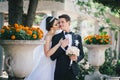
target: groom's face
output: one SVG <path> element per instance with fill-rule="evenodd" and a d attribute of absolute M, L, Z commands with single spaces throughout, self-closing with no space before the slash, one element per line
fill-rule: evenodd
<path fill-rule="evenodd" d="M 70 26 L 70 21 L 66 21 L 66 19 L 64 18 L 59 18 L 59 24 L 60 28 L 64 31 L 68 31 Z"/>

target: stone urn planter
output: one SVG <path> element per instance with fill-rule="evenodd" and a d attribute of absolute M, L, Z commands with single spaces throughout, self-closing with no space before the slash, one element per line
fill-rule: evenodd
<path fill-rule="evenodd" d="M 5 61 L 4 59 L 5 64 L 5 68 L 9 76 L 20 78 L 23 78 L 29 74 L 34 66 L 33 56 L 33 52 L 35 48 L 39 45 L 43 45 L 45 42 L 46 41 L 38 40 L 0 40 L 0 45 L 3 47 L 5 55 Z"/>
<path fill-rule="evenodd" d="M 112 45 L 83 45 L 88 48 L 88 59 L 89 65 L 90 63 L 93 67 L 94 65 L 95 71 L 91 76 L 87 76 L 87 78 L 90 78 L 88 79 L 84 79 L 87 80 L 95 80 L 93 79 L 97 80 L 100 80 L 101 79 L 101 75 L 99 71 L 99 67 L 105 62 L 105 50 L 111 46 Z"/>

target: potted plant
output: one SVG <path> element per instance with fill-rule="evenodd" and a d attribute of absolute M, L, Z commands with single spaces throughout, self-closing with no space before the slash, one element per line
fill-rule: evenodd
<path fill-rule="evenodd" d="M 3 26 L 1 30 L 0 28 L 0 45 L 4 48 L 5 56 L 5 67 L 7 68 L 5 68 L 9 76 L 14 77 L 23 78 L 28 75 L 31 71 L 34 65 L 33 56 L 34 56 L 33 52 L 36 46 L 37 47 L 39 45 L 44 44 L 44 41 L 41 40 L 43 36 L 43 31 L 39 28 L 32 27 L 30 28 L 31 27 L 26 27 L 22 25 L 15 24 L 13 25 Z"/>
<path fill-rule="evenodd" d="M 16 24 L 12 25 L 14 26 L 9 25 L 7 26 L 3 26 L 1 30 L 0 31 L 0 39 L 3 40 L 37 40 L 42 38 L 43 36 L 43 31 L 39 28 L 31 27 L 31 28 L 26 26 L 26 27 L 22 25 Z"/>
<path fill-rule="evenodd" d="M 106 33 L 108 32 L 104 31 L 101 30 L 99 34 L 89 35 L 88 36 L 84 38 L 85 45 L 84 46 L 88 48 L 88 59 L 89 65 L 90 63 L 93 67 L 94 65 L 95 70 L 93 74 L 89 76 L 88 77 L 88 78 L 93 79 L 100 79 L 102 75 L 101 74 L 99 71 L 99 67 L 105 62 L 105 54 L 104 54 L 106 49 L 110 47 L 111 47 L 111 41 L 110 36 Z"/>
<path fill-rule="evenodd" d="M 119 80 L 120 78 L 120 60 L 117 60 L 113 58 L 111 54 L 112 54 L 111 51 L 110 47 L 109 49 L 106 50 L 105 55 L 106 55 L 104 64 L 99 68 L 101 69 L 99 69 L 101 73 L 106 75 L 108 76 L 104 78 L 107 78 L 109 80 Z"/>

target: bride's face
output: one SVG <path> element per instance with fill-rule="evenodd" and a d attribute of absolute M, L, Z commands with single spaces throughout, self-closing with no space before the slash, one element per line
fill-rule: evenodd
<path fill-rule="evenodd" d="M 55 20 L 53 24 L 53 27 L 51 27 L 55 30 L 59 30 L 60 28 L 59 27 L 58 20 Z"/>

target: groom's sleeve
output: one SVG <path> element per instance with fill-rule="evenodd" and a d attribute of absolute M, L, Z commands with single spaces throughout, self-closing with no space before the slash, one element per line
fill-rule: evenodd
<path fill-rule="evenodd" d="M 78 57 L 77 62 L 81 61 L 84 57 L 84 53 L 83 48 L 81 36 L 77 35 L 77 38 L 79 42 L 78 47 L 80 50 L 80 54 L 79 52 L 80 55 Z"/>
<path fill-rule="evenodd" d="M 54 60 L 61 56 L 65 53 L 65 49 L 64 51 L 61 46 L 54 52 L 56 53 L 52 53 L 54 54 L 49 57 L 53 60 Z M 53 37 L 52 42 L 52 44 L 51 48 L 55 46 L 59 41 L 60 40 L 56 39 L 58 37 Z"/>

